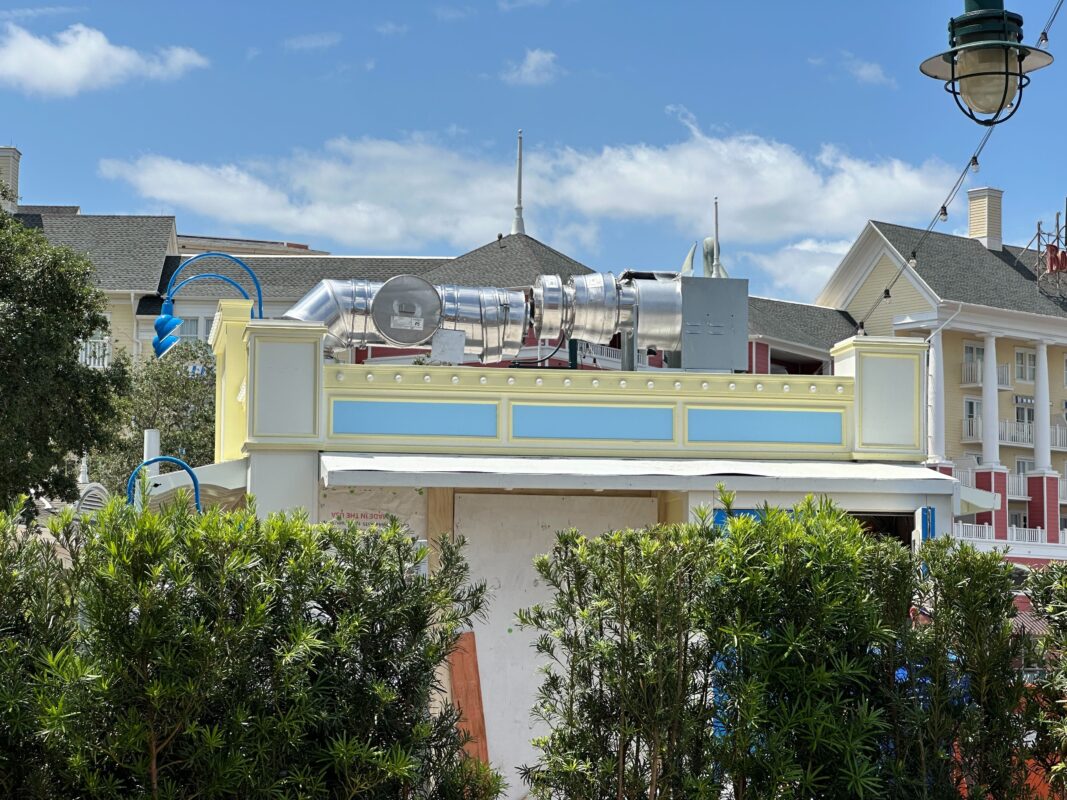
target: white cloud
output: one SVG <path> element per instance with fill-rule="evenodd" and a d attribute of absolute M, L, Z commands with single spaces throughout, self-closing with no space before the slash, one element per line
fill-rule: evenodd
<path fill-rule="evenodd" d="M 469 6 L 439 6 L 434 9 L 434 13 L 438 20 L 448 22 L 456 21 L 476 15 L 476 10 Z"/>
<path fill-rule="evenodd" d="M 0 10 L 0 20 L 9 20 L 30 19 L 47 16 L 54 16 L 78 13 L 84 10 L 84 7 L 66 6 L 42 6 L 38 7 L 28 7 Z"/>
<path fill-rule="evenodd" d="M 880 64 L 863 60 L 848 52 L 842 54 L 844 68 L 855 80 L 862 84 L 882 86 L 897 88 L 897 83 L 895 79 L 887 74 Z"/>
<path fill-rule="evenodd" d="M 827 146 L 811 157 L 782 142 L 751 135 L 708 135 L 687 118 L 683 137 L 666 144 L 633 143 L 588 150 L 562 147 L 527 150 L 524 192 L 528 230 L 547 241 L 562 241 L 593 251 L 602 227 L 617 222 L 668 226 L 679 233 L 679 253 L 664 254 L 665 263 L 680 262 L 687 242 L 710 233 L 712 196 L 721 196 L 722 240 L 733 253 L 780 251 L 804 268 L 776 278 L 783 291 L 814 291 L 820 282 L 804 278 L 835 263 L 842 241 L 858 234 L 867 218 L 923 223 L 955 176 L 953 169 L 939 162 L 913 164 L 894 159 L 862 160 Z M 510 146 L 495 156 L 443 137 L 416 136 L 401 140 L 337 138 L 318 150 L 252 163 L 192 163 L 157 155 L 101 163 L 102 175 L 129 183 L 142 198 L 216 220 L 219 225 L 276 230 L 279 236 L 324 239 L 361 250 L 388 249 L 405 252 L 446 245 L 457 252 L 486 242 L 510 223 L 514 201 L 514 164 Z"/>
<path fill-rule="evenodd" d="M 340 43 L 342 38 L 340 34 L 335 32 L 322 32 L 300 35 L 284 40 L 283 45 L 286 50 L 295 51 L 319 50 L 332 48 Z"/>
<path fill-rule="evenodd" d="M 385 36 L 402 35 L 407 33 L 409 29 L 407 25 L 398 23 L 391 21 L 387 21 L 376 26 L 375 31 L 379 34 Z"/>
<path fill-rule="evenodd" d="M 39 37 L 12 23 L 7 23 L 0 38 L 0 84 L 31 94 L 66 97 L 85 91 L 104 88 L 135 79 L 167 80 L 180 77 L 190 70 L 208 66 L 208 59 L 188 47 L 165 47 L 152 54 L 141 53 L 133 48 L 112 44 L 101 31 L 79 24 L 73 25 L 53 38 Z"/>
<path fill-rule="evenodd" d="M 536 86 L 545 85 L 551 83 L 563 73 L 563 69 L 557 64 L 557 54 L 549 50 L 536 49 L 527 49 L 523 60 L 520 64 L 509 63 L 500 76 L 504 82 L 514 85 Z"/>
<path fill-rule="evenodd" d="M 763 272 L 777 294 L 810 302 L 825 284 L 851 246 L 851 240 L 820 240 L 808 238 L 788 244 L 769 253 L 742 252 L 739 257 L 752 263 Z"/>
<path fill-rule="evenodd" d="M 530 7 L 543 7 L 549 4 L 552 0 L 498 0 L 498 7 L 503 11 L 508 11 L 521 8 Z"/>

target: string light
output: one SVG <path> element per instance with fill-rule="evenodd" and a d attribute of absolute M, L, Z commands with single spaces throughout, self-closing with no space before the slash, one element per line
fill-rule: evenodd
<path fill-rule="evenodd" d="M 973 174 L 978 174 L 980 170 L 980 164 L 977 156 L 972 156 L 970 164 L 970 169 Z"/>
<path fill-rule="evenodd" d="M 941 222 L 947 222 L 949 218 L 947 207 L 943 205 L 940 210 L 939 214 L 939 218 Z"/>

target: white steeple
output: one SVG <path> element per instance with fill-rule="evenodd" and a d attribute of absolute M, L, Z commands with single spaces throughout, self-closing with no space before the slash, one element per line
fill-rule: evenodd
<path fill-rule="evenodd" d="M 522 213 L 522 161 L 523 133 L 521 129 L 518 132 L 517 171 L 517 204 L 515 208 L 515 216 L 511 231 L 512 235 L 525 233 L 524 223 Z"/>

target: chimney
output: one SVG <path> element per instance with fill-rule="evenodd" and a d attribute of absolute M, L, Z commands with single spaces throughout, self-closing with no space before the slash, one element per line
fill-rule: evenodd
<path fill-rule="evenodd" d="M 11 199 L 0 196 L 0 209 L 10 213 L 14 213 L 18 205 L 20 151 L 12 146 L 0 146 L 0 182 L 13 194 Z"/>
<path fill-rule="evenodd" d="M 968 191 L 969 207 L 969 237 L 978 240 L 988 249 L 995 252 L 1003 251 L 1002 230 L 1002 203 L 1003 191 L 995 188 L 977 188 Z"/>

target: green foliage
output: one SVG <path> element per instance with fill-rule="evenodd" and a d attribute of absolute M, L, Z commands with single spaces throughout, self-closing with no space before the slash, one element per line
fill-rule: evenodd
<path fill-rule="evenodd" d="M 1067 662 L 1063 659 L 1067 651 L 1067 563 L 1059 562 L 1031 572 L 1026 590 L 1035 611 L 1048 625 L 1048 633 L 1040 640 L 1038 658 L 1034 660 L 1045 667 L 1043 677 L 1039 680 L 1034 704 L 1040 716 L 1038 731 L 1035 765 L 1048 778 L 1057 798 L 1067 797 Z"/>
<path fill-rule="evenodd" d="M 132 469 L 143 459 L 143 430 L 159 429 L 161 453 L 180 457 L 193 467 L 214 463 L 215 359 L 210 347 L 204 341 L 180 342 L 162 359 L 149 357 L 130 366 L 131 389 L 120 398 L 116 412 L 122 428 L 109 446 L 93 452 L 90 457 L 90 468 L 94 480 L 98 480 L 115 493 L 124 494 L 126 482 Z"/>
<path fill-rule="evenodd" d="M 874 540 L 855 520 L 828 503 L 809 499 L 789 512 L 766 508 L 759 517 L 731 516 L 724 527 L 712 526 L 706 513 L 693 524 L 616 532 L 592 540 L 575 531 L 561 533 L 552 553 L 536 561 L 536 570 L 554 592 L 552 602 L 519 612 L 520 623 L 539 632 L 536 648 L 548 661 L 534 714 L 548 724 L 549 733 L 537 740 L 539 761 L 523 770 L 535 796 L 545 798 L 733 798 L 737 800 L 927 798 L 992 797 L 1002 800 L 1025 797 L 1026 705 L 1019 666 L 1023 643 L 1011 634 L 1012 572 L 998 554 L 940 541 L 913 555 L 894 541 Z M 930 613 L 925 618 L 911 612 L 917 603 Z"/>
<path fill-rule="evenodd" d="M 0 366 L 0 417 L 5 422 L 0 429 L 0 507 L 5 507 L 20 495 L 34 492 L 70 500 L 76 493 L 76 463 L 81 454 L 108 444 L 114 428 L 116 398 L 128 385 L 124 367 L 118 363 L 106 369 L 92 369 L 80 363 L 80 343 L 107 326 L 105 297 L 93 285 L 93 268 L 88 259 L 67 248 L 51 246 L 39 230 L 27 228 L 6 213 L 0 212 Z"/>
<path fill-rule="evenodd" d="M 33 596 L 30 572 L 10 578 L 28 598 L 10 611 L 4 605 L 5 647 L 13 639 L 24 657 L 16 666 L 32 691 L 18 694 L 22 733 L 0 767 L 29 752 L 28 764 L 45 764 L 59 796 L 184 798 L 207 797 L 488 799 L 499 795 L 499 777 L 465 758 L 455 708 L 441 702 L 437 671 L 485 603 L 485 586 L 471 583 L 459 544 L 441 542 L 439 568 L 427 578 L 417 568 L 428 552 L 397 524 L 372 531 L 311 525 L 301 516 L 274 516 L 263 522 L 253 512 L 192 514 L 182 501 L 156 515 L 114 502 L 89 522 L 57 524 L 60 537 L 82 536 L 73 568 L 47 558 L 49 546 L 24 543 L 8 520 L 2 554 L 13 563 L 34 562 L 65 587 L 59 611 Z M 5 775 L 25 797 L 55 797 L 19 773 Z M 49 613 L 62 621 L 62 630 L 49 638 L 35 630 Z M 32 634 L 8 635 L 8 615 Z"/>

